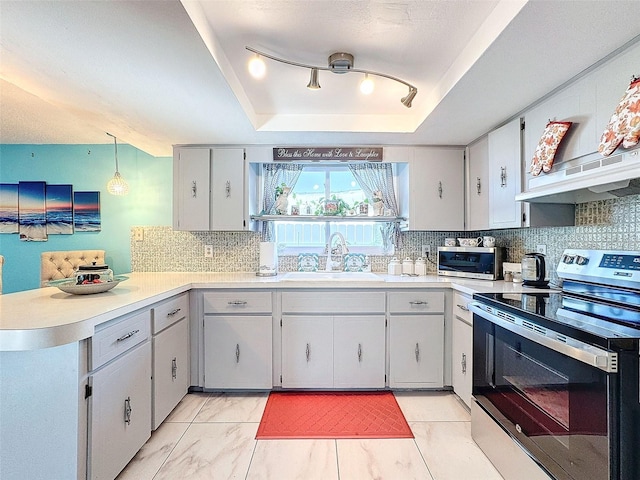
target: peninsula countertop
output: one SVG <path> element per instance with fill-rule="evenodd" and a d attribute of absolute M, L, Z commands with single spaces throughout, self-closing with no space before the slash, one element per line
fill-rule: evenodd
<path fill-rule="evenodd" d="M 79 341 L 91 337 L 97 325 L 156 303 L 178 294 L 194 289 L 298 289 L 321 288 L 352 289 L 380 289 L 385 290 L 415 288 L 450 288 L 469 294 L 480 292 L 526 292 L 527 287 L 509 282 L 465 279 L 432 275 L 416 277 L 393 276 L 379 273 L 380 281 L 364 281 L 325 279 L 319 274 L 318 280 L 296 282 L 286 278 L 286 272 L 272 277 L 259 277 L 252 273 L 241 273 L 163 272 L 151 273 L 133 272 L 125 275 L 129 278 L 107 292 L 90 295 L 70 295 L 54 287 L 48 287 L 0 295 L 0 351 L 32 350 L 57 346 Z"/>

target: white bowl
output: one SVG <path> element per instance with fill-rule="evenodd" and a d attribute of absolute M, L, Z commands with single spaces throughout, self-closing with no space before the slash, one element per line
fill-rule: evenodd
<path fill-rule="evenodd" d="M 460 246 L 467 247 L 474 247 L 478 246 L 478 240 L 476 239 L 458 238 L 458 243 L 459 241 Z"/>
<path fill-rule="evenodd" d="M 48 286 L 54 286 L 58 288 L 63 292 L 75 295 L 80 295 L 93 294 L 105 292 L 117 286 L 120 282 L 129 279 L 125 276 L 115 276 L 113 280 L 108 282 L 85 284 L 78 285 L 75 283 L 75 279 L 64 279 L 48 282 Z"/>

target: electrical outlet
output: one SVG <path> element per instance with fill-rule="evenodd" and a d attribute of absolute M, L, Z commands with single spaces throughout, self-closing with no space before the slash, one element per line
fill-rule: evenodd
<path fill-rule="evenodd" d="M 205 245 L 204 248 L 204 257 L 207 258 L 213 258 L 213 245 Z"/>
<path fill-rule="evenodd" d="M 536 248 L 536 252 L 542 254 L 546 255 L 546 245 L 537 245 Z"/>
<path fill-rule="evenodd" d="M 143 241 L 144 239 L 144 231 L 142 227 L 133 227 L 133 237 L 134 241 Z"/>
<path fill-rule="evenodd" d="M 421 254 L 422 258 L 429 258 L 431 253 L 431 246 L 426 244 L 423 244 L 421 250 Z"/>

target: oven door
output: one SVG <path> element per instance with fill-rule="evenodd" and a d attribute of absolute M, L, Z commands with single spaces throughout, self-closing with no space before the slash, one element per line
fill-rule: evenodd
<path fill-rule="evenodd" d="M 564 336 L 555 337 L 554 333 L 527 320 L 518 324 L 478 302 L 469 305 L 474 314 L 473 345 L 473 394 L 478 404 L 515 439 L 523 446 L 526 452 L 558 480 L 606 480 L 619 477 L 616 457 L 610 453 L 615 450 L 615 428 L 609 415 L 611 406 L 615 411 L 616 400 L 613 393 L 617 391 L 617 376 L 614 372 L 617 358 L 615 353 L 578 342 Z"/>

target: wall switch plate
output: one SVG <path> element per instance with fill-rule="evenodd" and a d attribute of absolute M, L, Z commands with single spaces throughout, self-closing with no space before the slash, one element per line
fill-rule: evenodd
<path fill-rule="evenodd" d="M 537 245 L 536 248 L 536 252 L 542 254 L 546 255 L 546 245 Z"/>
<path fill-rule="evenodd" d="M 143 241 L 144 239 L 144 231 L 142 227 L 133 227 L 133 237 L 134 241 Z"/>
<path fill-rule="evenodd" d="M 424 258 L 429 258 L 431 253 L 431 246 L 426 244 L 423 244 L 421 250 L 421 257 Z"/>
<path fill-rule="evenodd" d="M 213 245 L 205 245 L 204 248 L 204 257 L 207 258 L 213 258 Z"/>

